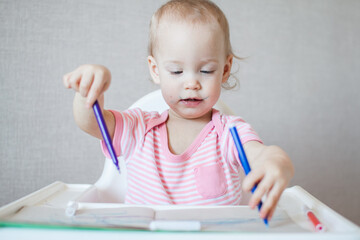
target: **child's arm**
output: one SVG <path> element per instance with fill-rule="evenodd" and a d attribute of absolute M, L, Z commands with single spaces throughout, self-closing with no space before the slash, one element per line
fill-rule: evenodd
<path fill-rule="evenodd" d="M 249 202 L 250 207 L 255 208 L 259 203 L 262 197 L 265 195 L 267 196 L 265 203 L 264 201 L 259 215 L 263 218 L 267 217 L 270 221 L 282 193 L 287 186 L 294 174 L 294 167 L 288 155 L 280 148 L 276 146 L 267 146 L 255 141 L 251 141 L 244 144 L 244 149 L 246 152 L 252 171 L 245 177 L 243 184 L 243 189 L 246 191 L 250 191 L 257 182 L 258 185 Z"/>
<path fill-rule="evenodd" d="M 73 71 L 64 75 L 63 80 L 65 87 L 76 91 L 73 104 L 73 111 L 75 120 L 78 126 L 84 131 L 95 137 L 102 139 L 102 136 L 97 123 L 92 107 L 95 101 L 98 100 L 100 106 L 111 138 L 113 138 L 115 126 L 115 120 L 113 114 L 109 111 L 103 109 L 104 103 L 104 93 L 109 87 L 111 80 L 111 73 L 106 67 L 99 65 L 82 65 Z"/>

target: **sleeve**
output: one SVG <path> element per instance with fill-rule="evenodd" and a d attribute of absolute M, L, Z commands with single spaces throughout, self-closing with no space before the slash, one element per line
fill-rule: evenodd
<path fill-rule="evenodd" d="M 238 153 L 231 134 L 229 128 L 230 126 L 235 125 L 237 129 L 242 145 L 250 141 L 257 141 L 261 143 L 263 143 L 259 136 L 251 126 L 251 125 L 244 121 L 242 118 L 238 117 L 230 117 L 225 125 L 224 131 L 224 135 L 225 139 L 224 138 L 226 148 L 225 151 L 227 154 L 226 158 L 231 167 L 235 172 L 239 172 L 239 169 L 242 168 L 239 158 Z"/>
<path fill-rule="evenodd" d="M 145 112 L 138 108 L 130 109 L 125 111 L 121 112 L 110 110 L 115 118 L 115 129 L 112 143 L 117 156 L 123 156 L 127 158 L 132 154 L 138 144 L 144 136 L 147 124 L 155 112 L 149 113 L 150 112 Z M 104 154 L 107 158 L 111 158 L 106 146 L 105 142 L 101 139 L 101 147 Z"/>

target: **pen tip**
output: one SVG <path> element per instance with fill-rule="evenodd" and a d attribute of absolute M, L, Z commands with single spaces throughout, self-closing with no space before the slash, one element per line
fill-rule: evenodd
<path fill-rule="evenodd" d="M 267 228 L 269 228 L 269 225 L 267 217 L 266 219 L 265 217 L 264 222 Z"/>

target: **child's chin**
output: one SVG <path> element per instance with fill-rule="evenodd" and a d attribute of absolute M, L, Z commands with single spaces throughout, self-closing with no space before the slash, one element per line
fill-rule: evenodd
<path fill-rule="evenodd" d="M 208 114 L 211 109 L 207 110 L 206 109 L 192 108 L 185 108 L 187 109 L 182 109 L 177 112 L 177 114 L 183 118 L 188 119 L 195 119 L 203 117 Z M 211 120 L 211 114 L 210 112 L 209 117 Z"/>

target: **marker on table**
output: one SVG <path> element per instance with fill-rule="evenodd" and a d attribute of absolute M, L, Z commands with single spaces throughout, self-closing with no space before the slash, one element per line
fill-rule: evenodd
<path fill-rule="evenodd" d="M 307 216 L 315 228 L 315 229 L 317 232 L 321 232 L 325 231 L 325 227 L 323 225 L 318 219 L 311 209 L 309 209 L 305 204 L 303 207 L 304 212 Z"/>
<path fill-rule="evenodd" d="M 237 131 L 236 126 L 232 125 L 231 127 L 230 125 L 230 131 L 234 141 L 236 148 L 238 152 L 239 157 L 241 164 L 242 165 L 246 175 L 251 171 L 251 169 L 246 156 L 245 152 L 241 143 L 240 138 Z M 267 218 L 264 218 L 263 220 L 266 226 L 269 227 Z M 262 205 L 262 201 L 260 201 L 260 203 L 258 205 L 258 210 L 260 211 Z M 255 190 L 256 190 L 257 186 L 256 184 L 251 191 L 253 194 Z"/>
<path fill-rule="evenodd" d="M 108 132 L 108 130 L 100 107 L 97 100 L 96 100 L 93 106 L 94 113 L 96 118 L 102 135 L 109 153 L 112 159 L 112 160 L 119 172 L 120 173 L 121 173 L 118 161 L 114 148 L 113 149 L 112 141 Z"/>
<path fill-rule="evenodd" d="M 183 220 L 177 221 L 159 220 L 155 220 L 150 223 L 149 229 L 152 231 L 200 231 L 201 229 L 201 222 L 199 221 L 181 221 Z"/>

